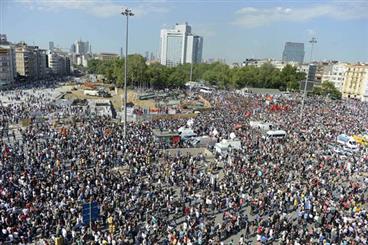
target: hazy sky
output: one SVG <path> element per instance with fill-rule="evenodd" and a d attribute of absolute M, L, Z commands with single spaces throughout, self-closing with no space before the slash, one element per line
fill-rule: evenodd
<path fill-rule="evenodd" d="M 54 41 L 56 46 L 69 49 L 71 44 L 78 39 L 87 40 L 91 43 L 93 52 L 111 52 L 120 53 L 120 48 L 123 44 L 125 29 L 125 20 L 120 14 L 122 8 L 128 6 L 136 15 L 130 19 L 130 53 L 143 53 L 148 50 L 158 53 L 160 29 L 187 21 L 192 27 L 192 33 L 204 36 L 204 58 L 224 58 L 229 62 L 236 61 L 240 62 L 246 58 L 273 58 L 280 59 L 285 41 L 306 42 L 306 61 L 309 60 L 310 47 L 307 43 L 313 35 L 319 40 L 312 55 L 319 60 L 337 60 L 354 62 L 359 61 L 368 62 L 368 0 L 321 1 L 292 0 L 288 1 L 266 0 L 251 1 L 221 0 L 184 0 L 180 1 L 160 0 L 139 1 L 93 0 L 0 0 L 0 32 L 7 34 L 9 40 L 13 42 L 24 41 L 47 49 L 49 41 Z"/>

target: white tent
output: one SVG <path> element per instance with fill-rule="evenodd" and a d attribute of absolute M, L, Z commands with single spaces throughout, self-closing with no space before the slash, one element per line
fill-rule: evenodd
<path fill-rule="evenodd" d="M 227 140 L 225 139 L 220 142 L 215 144 L 215 149 L 218 153 L 222 154 L 227 152 L 230 148 L 233 149 L 240 150 L 241 148 L 241 141 L 239 140 Z"/>

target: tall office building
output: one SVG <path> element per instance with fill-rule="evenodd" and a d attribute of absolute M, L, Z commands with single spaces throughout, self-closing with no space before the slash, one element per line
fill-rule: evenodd
<path fill-rule="evenodd" d="M 282 56 L 282 61 L 285 62 L 291 62 L 289 61 L 297 62 L 301 64 L 303 63 L 304 59 L 305 52 L 304 49 L 304 43 L 287 42 L 286 41 L 285 46 Z"/>
<path fill-rule="evenodd" d="M 81 40 L 77 40 L 76 42 L 71 45 L 70 52 L 70 59 L 72 60 L 68 60 L 74 65 L 82 65 L 86 67 L 88 62 L 91 58 L 91 54 L 92 54 L 91 50 L 91 46 L 88 41 L 85 42 Z M 54 69 L 54 71 L 55 73 L 57 69 Z M 61 73 L 59 70 L 57 73 Z M 58 69 L 61 70 L 63 69 Z"/>
<path fill-rule="evenodd" d="M 160 52 L 160 61 L 162 65 L 173 67 L 179 64 L 190 63 L 199 63 L 202 61 L 203 37 L 193 35 L 191 31 L 191 27 L 186 23 L 184 24 L 176 24 L 175 29 L 162 29 L 160 37 L 161 41 Z"/>
<path fill-rule="evenodd" d="M 70 49 L 70 53 L 74 53 L 72 54 L 76 53 L 76 45 L 74 44 L 72 44 Z"/>
<path fill-rule="evenodd" d="M 54 50 L 55 46 L 54 47 L 54 43 L 55 42 L 51 41 L 49 43 L 49 50 L 52 50 L 50 51 Z"/>
<path fill-rule="evenodd" d="M 191 35 L 187 37 L 187 41 L 186 58 L 186 63 L 201 63 L 202 59 L 203 41 L 203 37 L 195 35 Z"/>
<path fill-rule="evenodd" d="M 81 40 L 74 42 L 74 47 L 73 44 L 71 48 L 74 52 L 75 53 L 81 55 L 89 54 L 90 52 L 91 47 L 90 46 L 88 41 L 84 42 Z"/>

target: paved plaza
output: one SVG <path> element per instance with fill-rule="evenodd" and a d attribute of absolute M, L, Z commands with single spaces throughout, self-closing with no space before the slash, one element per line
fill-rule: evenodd
<path fill-rule="evenodd" d="M 360 146 L 358 151 L 353 153 L 333 151 L 330 145 L 336 145 L 336 137 L 340 134 L 354 135 L 368 133 L 368 104 L 355 101 L 333 101 L 320 97 L 311 97 L 306 100 L 304 118 L 300 119 L 300 97 L 296 93 L 284 98 L 280 95 L 271 102 L 267 102 L 269 96 L 254 93 L 242 95 L 234 92 L 220 91 L 201 95 L 213 107 L 197 115 L 190 126 L 198 136 L 212 136 L 218 143 L 232 135 L 241 142 L 241 149 L 232 149 L 220 154 L 211 146 L 204 148 L 194 148 L 186 142 L 166 143 L 155 141 L 153 130 L 158 129 L 173 132 L 188 124 L 188 119 L 166 119 L 128 123 L 127 139 L 123 139 L 123 126 L 120 120 L 104 116 L 92 115 L 89 108 L 82 110 L 71 103 L 57 103 L 60 94 L 66 92 L 65 88 L 56 84 L 0 92 L 0 244 L 52 244 L 57 238 L 68 244 L 367 244 L 368 230 L 367 204 L 368 164 L 367 148 Z M 281 139 L 265 138 L 263 131 L 249 126 L 250 121 L 269 121 L 278 128 L 286 131 L 287 136 Z M 100 209 L 96 221 L 85 224 L 83 214 L 83 205 L 95 201 Z M 270 110 L 273 103 L 281 106 L 286 110 Z"/>

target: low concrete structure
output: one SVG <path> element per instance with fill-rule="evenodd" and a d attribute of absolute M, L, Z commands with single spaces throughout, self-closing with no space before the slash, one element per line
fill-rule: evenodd
<path fill-rule="evenodd" d="M 168 144 L 173 143 L 178 143 L 180 140 L 180 136 L 178 132 L 175 132 L 167 130 L 153 129 L 154 138 L 156 142 L 160 143 L 164 143 Z"/>
<path fill-rule="evenodd" d="M 112 104 L 110 100 L 106 100 L 100 99 L 102 100 L 89 100 L 88 102 L 91 109 L 91 112 L 96 114 L 96 116 L 107 116 L 112 118 L 113 117 Z"/>
<path fill-rule="evenodd" d="M 174 157 L 178 155 L 182 155 L 183 156 L 187 155 L 195 157 L 200 155 L 204 156 L 207 161 L 214 161 L 215 158 L 212 152 L 211 152 L 206 148 L 177 148 L 175 149 L 166 149 L 161 151 L 162 154 L 167 156 Z"/>

